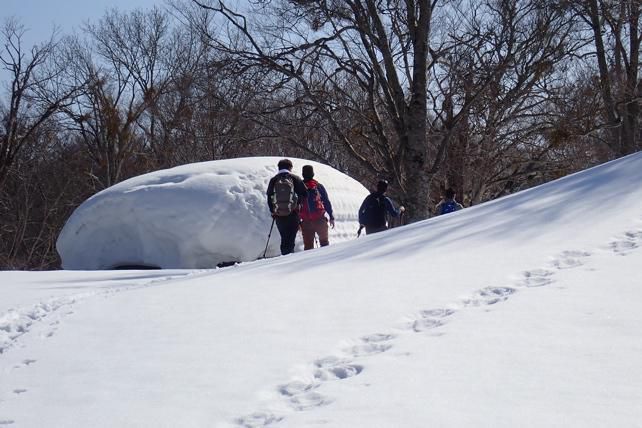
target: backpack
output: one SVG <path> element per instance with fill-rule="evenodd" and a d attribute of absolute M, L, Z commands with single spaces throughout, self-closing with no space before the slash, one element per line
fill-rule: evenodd
<path fill-rule="evenodd" d="M 273 198 L 275 213 L 278 216 L 287 216 L 297 209 L 298 198 L 294 188 L 294 180 L 289 174 L 281 174 L 277 176 L 274 185 L 274 191 Z"/>
<path fill-rule="evenodd" d="M 377 195 L 373 193 L 367 197 L 362 208 L 359 213 L 359 223 L 368 226 L 373 227 L 386 226 L 386 209 L 384 200 L 385 196 L 381 195 Z"/>
<path fill-rule="evenodd" d="M 302 204 L 300 212 L 301 219 L 305 221 L 312 221 L 317 220 L 324 216 L 326 211 L 319 191 L 317 185 L 318 184 L 315 180 L 311 180 L 305 183 L 307 190 L 307 194 L 306 203 Z"/>
<path fill-rule="evenodd" d="M 445 214 L 453 212 L 457 210 L 458 208 L 457 203 L 453 200 L 449 200 L 451 201 L 446 201 L 441 205 L 440 214 Z"/>

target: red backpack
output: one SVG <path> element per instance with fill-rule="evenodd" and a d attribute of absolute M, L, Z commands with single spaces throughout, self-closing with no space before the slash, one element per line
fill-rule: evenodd
<path fill-rule="evenodd" d="M 312 221 L 317 220 L 324 216 L 326 212 L 319 192 L 317 186 L 318 183 L 314 180 L 305 181 L 304 183 L 307 189 L 307 196 L 306 201 L 301 205 L 300 216 L 303 221 Z"/>

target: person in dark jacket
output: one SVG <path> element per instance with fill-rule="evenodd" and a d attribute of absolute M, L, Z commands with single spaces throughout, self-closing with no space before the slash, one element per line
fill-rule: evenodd
<path fill-rule="evenodd" d="M 307 199 L 307 203 L 302 205 L 300 212 L 301 220 L 301 228 L 304 244 L 304 250 L 314 249 L 314 239 L 318 234 L 320 247 L 329 245 L 329 236 L 328 221 L 333 229 L 335 225 L 332 206 L 325 188 L 323 185 L 314 179 L 314 171 L 312 165 L 304 165 L 302 169 L 303 182 L 308 190 Z"/>
<path fill-rule="evenodd" d="M 281 237 L 281 243 L 280 248 L 282 256 L 294 252 L 295 242 L 300 223 L 300 217 L 299 215 L 300 205 L 305 202 L 307 194 L 307 190 L 301 178 L 291 173 L 294 164 L 288 159 L 283 159 L 278 162 L 278 173 L 269 181 L 267 189 L 267 195 L 268 205 L 276 224 Z M 290 186 L 290 195 L 287 195 L 287 186 Z M 283 195 L 290 199 L 283 200 L 283 196 L 279 195 Z"/>
<path fill-rule="evenodd" d="M 363 202 L 359 210 L 359 215 L 360 231 L 364 226 L 367 234 L 375 233 L 388 229 L 386 214 L 396 218 L 400 217 L 405 210 L 403 206 L 397 209 L 391 199 L 385 195 L 389 183 L 385 180 L 380 180 L 377 184 L 377 190 L 366 197 Z"/>

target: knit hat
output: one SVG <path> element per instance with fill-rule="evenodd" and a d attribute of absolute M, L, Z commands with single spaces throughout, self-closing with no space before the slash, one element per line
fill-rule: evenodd
<path fill-rule="evenodd" d="M 302 175 L 304 180 L 309 180 L 313 178 L 314 176 L 314 171 L 312 165 L 304 165 L 302 168 Z"/>

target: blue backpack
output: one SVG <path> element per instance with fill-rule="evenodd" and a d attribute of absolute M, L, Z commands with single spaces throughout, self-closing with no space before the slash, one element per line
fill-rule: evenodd
<path fill-rule="evenodd" d="M 440 214 L 445 214 L 453 212 L 457 210 L 458 208 L 457 203 L 453 200 L 449 200 L 451 201 L 447 201 L 441 205 L 441 210 Z"/>

